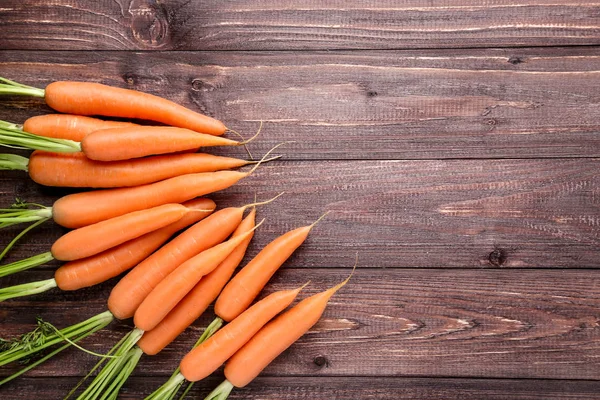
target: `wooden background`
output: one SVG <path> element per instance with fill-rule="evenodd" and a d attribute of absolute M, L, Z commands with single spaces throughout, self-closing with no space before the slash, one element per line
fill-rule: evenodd
<path fill-rule="evenodd" d="M 285 159 L 265 166 L 244 182 L 213 197 L 222 207 L 286 192 L 285 197 L 259 211 L 267 220 L 251 246 L 248 258 L 279 234 L 312 221 L 326 210 L 333 210 L 273 280 L 266 293 L 312 280 L 309 295 L 345 278 L 357 252 L 361 260 L 354 278 L 332 301 L 321 322 L 247 388 L 233 392 L 231 399 L 600 399 L 600 59 L 600 2 L 537 0 L 451 1 L 281 0 L 198 1 L 102 0 L 1 0 L 0 75 L 40 88 L 55 80 L 72 79 L 98 82 L 155 93 L 222 120 L 228 125 L 249 134 L 264 120 L 264 134 L 251 148 L 258 155 L 281 141 L 295 140 L 283 150 Z M 103 311 L 113 282 L 71 293 L 54 292 L 1 304 L 0 337 L 10 337 L 31 329 L 37 314 L 63 327 Z M 61 398 L 95 362 L 92 357 L 72 349 L 0 390 L 1 399 Z M 123 399 L 140 399 L 165 380 L 211 318 L 211 310 L 160 356 L 145 357 L 123 391 Z M 8 206 L 15 197 L 50 204 L 65 191 L 39 187 L 20 173 L 1 173 L 0 203 Z M 0 119 L 17 122 L 50 111 L 39 99 L 11 98 L 0 101 Z M 63 230 L 49 223 L 32 234 L 12 252 L 8 262 L 45 251 Z M 132 324 L 124 320 L 85 342 L 86 347 L 105 352 Z M 54 265 L 1 280 L 3 286 L 50 278 Z M 201 398 L 223 378 L 219 374 L 194 388 L 194 398 Z M 17 230 L 5 230 L 1 237 L 4 244 Z"/>

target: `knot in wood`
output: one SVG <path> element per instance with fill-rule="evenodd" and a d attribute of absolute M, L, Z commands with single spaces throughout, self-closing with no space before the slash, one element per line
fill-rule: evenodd
<path fill-rule="evenodd" d="M 523 61 L 520 57 L 512 56 L 508 59 L 508 62 L 514 65 L 516 65 L 522 63 Z"/>
<path fill-rule="evenodd" d="M 328 365 L 328 361 L 326 357 L 319 355 L 321 356 L 318 356 L 313 359 L 313 363 L 319 367 L 325 367 Z"/>
<path fill-rule="evenodd" d="M 164 47 L 169 44 L 170 38 L 170 34 L 168 13 L 158 1 L 153 1 L 133 0 L 129 9 L 131 16 L 131 27 L 133 38 L 142 45 L 147 48 L 159 48 Z"/>
<path fill-rule="evenodd" d="M 488 259 L 491 265 L 495 266 L 499 266 L 503 265 L 506 261 L 507 257 L 505 250 L 501 249 L 495 249 L 489 254 Z"/>

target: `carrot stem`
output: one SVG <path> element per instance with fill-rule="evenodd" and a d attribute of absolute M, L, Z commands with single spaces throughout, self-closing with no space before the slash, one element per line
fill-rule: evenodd
<path fill-rule="evenodd" d="M 45 90 L 26 85 L 0 77 L 0 95 L 23 95 L 37 97 L 45 97 Z"/>
<path fill-rule="evenodd" d="M 77 342 L 86 337 L 107 326 L 114 318 L 111 312 L 106 311 L 77 324 L 61 329 L 57 333 L 55 329 L 51 328 L 49 323 L 38 318 L 38 325 L 34 330 L 15 339 L 11 340 L 0 340 L 0 366 L 25 358 L 27 358 L 47 348 L 56 344 L 65 342 L 65 337 L 73 342 Z"/>
<path fill-rule="evenodd" d="M 30 149 L 44 150 L 54 152 L 68 153 L 81 152 L 81 147 L 80 143 L 71 140 L 50 138 L 36 135 L 25 132 L 19 129 L 12 129 L 4 127 L 0 127 L 0 145 L 13 148 Z"/>
<path fill-rule="evenodd" d="M 54 258 L 50 252 L 46 252 L 28 258 L 11 263 L 6 265 L 0 266 L 0 277 L 6 276 L 27 270 L 44 264 L 50 261 L 54 260 Z M 0 293 L 1 292 L 10 288 L 0 289 Z"/>
<path fill-rule="evenodd" d="M 223 400 L 227 399 L 232 390 L 234 386 L 227 380 L 225 380 L 207 396 L 206 396 L 204 400 Z"/>
<path fill-rule="evenodd" d="M 145 398 L 145 400 L 169 400 L 174 399 L 177 393 L 185 381 L 185 379 L 182 374 L 181 375 L 179 366 L 173 373 L 167 382 L 160 387 L 154 392 L 152 394 Z M 209 324 L 203 333 L 192 347 L 195 348 L 209 338 L 220 329 L 224 322 L 221 318 L 217 317 Z M 193 382 L 189 382 L 185 390 L 180 399 L 183 399 L 193 385 Z"/>
<path fill-rule="evenodd" d="M 127 379 L 137 364 L 142 354 L 140 347 L 134 347 L 143 334 L 142 330 L 135 328 L 125 336 L 124 340 L 120 341 L 108 354 L 114 354 L 82 394 L 77 398 L 78 400 L 91 399 L 106 399 L 113 395 L 114 391 L 118 392 L 120 388 Z"/>
<path fill-rule="evenodd" d="M 33 222 L 42 220 L 46 220 L 52 217 L 52 207 L 43 207 L 36 209 L 16 209 L 18 208 L 4 209 L 0 209 L 0 228 L 2 228 L 25 222 Z M 26 204 L 27 207 L 30 204 Z"/>
<path fill-rule="evenodd" d="M 66 349 L 72 345 L 69 343 L 62 346 L 43 357 L 35 362 L 28 365 L 24 368 L 20 370 L 8 377 L 0 381 L 0 386 L 11 381 L 12 380 L 34 368 L 51 358 L 55 355 Z"/>
<path fill-rule="evenodd" d="M 50 218 L 45 218 L 37 221 L 32 224 L 20 232 L 4 249 L 0 254 L 0 260 L 2 260 L 8 252 L 23 236 L 31 230 L 45 222 Z M 1 275 L 3 268 L 4 267 L 0 266 L 0 276 L 4 276 L 5 275 Z"/>
<path fill-rule="evenodd" d="M 10 299 L 14 298 L 23 297 L 35 294 L 42 293 L 51 289 L 57 286 L 56 280 L 52 279 L 45 280 L 27 283 L 8 287 L 0 289 L 0 302 Z"/>
<path fill-rule="evenodd" d="M 28 170 L 29 159 L 18 155 L 10 154 L 0 154 L 0 170 L 18 170 L 27 172 Z"/>

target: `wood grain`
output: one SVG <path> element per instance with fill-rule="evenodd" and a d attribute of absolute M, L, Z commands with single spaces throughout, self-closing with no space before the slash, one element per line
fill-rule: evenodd
<path fill-rule="evenodd" d="M 543 270 L 401 270 L 365 268 L 356 271 L 350 283 L 332 299 L 320 322 L 265 370 L 263 376 L 398 376 L 581 379 L 600 380 L 600 291 L 600 275 L 584 270 L 563 271 Z M 63 326 L 80 321 L 106 309 L 105 302 L 113 282 L 93 288 L 69 293 L 54 292 L 5 303 L 2 314 L 2 338 L 31 330 L 34 314 Z M 303 291 L 302 298 L 332 286 L 346 277 L 351 269 L 316 268 L 304 269 L 284 268 L 277 273 L 263 295 L 279 290 L 296 287 L 310 280 L 311 284 Z M 211 310 L 168 348 L 156 356 L 143 358 L 136 371 L 139 376 L 167 376 L 213 318 Z M 95 362 L 94 357 L 73 349 L 30 372 L 29 376 L 54 376 L 59 368 L 61 376 L 82 376 Z M 106 332 L 84 341 L 85 346 L 95 351 L 105 351 L 132 327 L 127 323 L 114 323 Z M 31 281 L 47 277 L 47 272 L 25 272 L 18 281 Z M 7 283 L 16 282 L 12 277 Z"/>
<path fill-rule="evenodd" d="M 220 207 L 251 203 L 256 193 L 260 199 L 267 199 L 285 191 L 284 197 L 259 209 L 258 216 L 267 220 L 257 233 L 249 251 L 252 256 L 277 236 L 296 227 L 309 224 L 326 211 L 332 211 L 315 229 L 307 241 L 287 264 L 294 267 L 351 266 L 356 252 L 360 254 L 362 266 L 396 268 L 598 268 L 600 233 L 599 209 L 600 205 L 600 160 L 596 159 L 558 160 L 335 161 L 311 162 L 275 162 L 260 167 L 255 174 L 229 189 L 211 196 Z M 65 191 L 42 187 L 25 178 L 23 172 L 2 173 L 0 203 L 7 207 L 15 197 L 49 205 Z M 46 251 L 65 230 L 49 222 L 15 248 L 7 262 Z M 0 230 L 1 243 L 7 243 L 18 231 L 18 227 Z"/>
<path fill-rule="evenodd" d="M 270 377 L 257 379 L 246 388 L 234 390 L 228 399 L 235 400 L 260 400 L 369 399 L 411 399 L 477 400 L 481 399 L 498 400 L 506 400 L 508 392 L 512 400 L 563 400 L 566 394 L 569 399 L 591 400 L 600 398 L 600 383 L 592 381 L 513 380 L 473 379 L 408 378 L 342 377 L 295 377 L 291 378 Z M 77 378 L 25 378 L 2 390 L 3 400 L 29 400 L 28 393 L 35 393 L 41 397 L 51 399 L 63 397 L 77 382 Z M 147 377 L 132 377 L 118 398 L 124 400 L 139 400 L 150 393 L 164 382 L 163 378 Z M 214 378 L 209 378 L 201 383 L 195 385 L 188 398 L 203 399 L 220 381 Z"/>
<path fill-rule="evenodd" d="M 433 2 L 422 0 L 398 1 L 329 0 L 316 3 L 309 0 L 242 0 L 225 2 L 217 0 L 187 1 L 118 0 L 114 1 L 57 0 L 50 2 L 35 0 L 3 0 L 0 14 L 4 28 L 0 48 L 38 50 L 169 50 L 267 50 L 427 48 L 595 45 L 600 44 L 599 1 L 507 0 L 479 3 L 465 1 Z"/>
<path fill-rule="evenodd" d="M 263 133 L 251 148 L 259 155 L 281 141 L 296 140 L 293 152 L 287 154 L 288 159 L 398 159 L 600 157 L 600 60 L 597 47 L 564 49 L 390 51 L 309 53 L 279 52 L 130 53 L 120 52 L 36 52 L 0 51 L 0 75 L 42 88 L 53 80 L 85 80 L 141 90 L 169 98 L 192 109 L 220 118 L 229 126 L 248 135 L 256 130 L 260 120 L 266 121 Z M 21 121 L 29 116 L 51 111 L 40 100 L 13 97 L 0 102 L 0 118 Z"/>

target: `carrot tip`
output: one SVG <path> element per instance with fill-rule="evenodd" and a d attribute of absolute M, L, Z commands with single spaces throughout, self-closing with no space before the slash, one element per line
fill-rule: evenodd
<path fill-rule="evenodd" d="M 247 174 L 247 175 L 251 175 L 262 163 L 267 161 L 267 157 L 276 149 L 281 146 L 286 144 L 293 143 L 291 142 L 283 142 L 276 145 L 267 152 L 261 159 Z"/>
<path fill-rule="evenodd" d="M 358 262 L 358 252 L 356 255 L 355 263 L 349 276 L 343 281 L 330 289 L 332 292 L 332 294 L 336 292 L 340 289 L 347 284 L 353 275 L 357 266 Z"/>
<path fill-rule="evenodd" d="M 284 194 L 286 192 L 282 192 L 280 193 L 274 197 L 268 200 L 260 202 L 256 202 L 256 194 L 255 197 L 255 202 L 247 205 L 243 206 L 245 208 L 254 207 L 271 203 L 272 202 Z"/>
<path fill-rule="evenodd" d="M 263 121 L 260 121 L 260 125 L 258 130 L 255 135 L 254 135 L 249 139 L 239 143 L 241 144 L 239 145 L 244 145 L 248 144 L 257 138 L 260 133 L 261 133 L 263 125 Z M 231 130 L 229 131 L 233 132 L 235 131 Z"/>
<path fill-rule="evenodd" d="M 330 213 L 331 213 L 331 210 L 329 210 L 322 215 L 314 222 L 310 225 L 310 228 L 312 228 L 319 222 L 324 218 Z"/>

